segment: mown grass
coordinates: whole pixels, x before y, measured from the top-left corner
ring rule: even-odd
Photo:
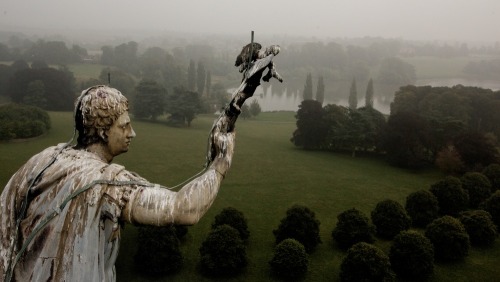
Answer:
[[[100,74],[102,69],[106,66],[98,64],[71,64],[69,65],[68,66],[69,70],[73,73],[76,79],[77,83],[93,78],[98,78]]]
[[[224,207],[231,206],[241,210],[247,218],[251,234],[247,249],[249,264],[245,272],[240,276],[222,281],[273,281],[269,275],[268,261],[272,258],[274,245],[272,230],[277,228],[287,209],[294,204],[304,204],[314,211],[321,223],[320,230],[323,243],[311,254],[307,281],[337,281],[341,262],[345,253],[336,248],[331,238],[331,232],[336,223],[336,216],[341,212],[354,206],[368,215],[378,201],[389,198],[404,204],[406,196],[413,191],[427,188],[442,177],[440,173],[430,170],[416,172],[390,167],[383,160],[372,158],[353,158],[347,155],[301,150],[294,147],[289,140],[295,126],[294,112],[278,112],[274,113],[262,113],[257,119],[239,120],[237,126],[237,144],[232,166],[211,209],[197,225],[190,227],[187,237],[182,241],[182,250],[185,260],[183,269],[177,274],[155,279],[140,276],[134,271],[133,256],[136,250],[137,229],[128,224],[122,232],[122,242],[117,267],[118,281],[215,281],[199,275],[197,271],[199,256],[198,249],[208,233],[214,217]],[[208,133],[215,116],[206,115],[196,118],[191,128],[172,128],[159,123],[133,122],[138,136],[132,143],[130,152],[116,158],[115,162],[122,164],[151,181],[169,186],[173,186],[192,176],[203,168]],[[67,141],[72,135],[71,113],[50,113],[54,128],[46,135],[23,143],[0,143],[0,184],[4,185],[12,173],[33,154],[50,145]],[[499,277],[498,260],[500,256],[500,247],[498,239],[493,249],[472,249],[471,253],[464,261],[451,264],[437,264],[433,281],[493,281]],[[388,252],[391,241],[377,240],[376,245]]]

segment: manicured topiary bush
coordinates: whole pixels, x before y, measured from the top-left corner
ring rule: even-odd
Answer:
[[[199,250],[200,254],[200,268],[203,274],[210,276],[214,276],[218,277],[223,276],[233,276],[242,272],[247,264],[247,260],[246,247],[237,230],[228,225],[221,225],[212,230],[202,244]]]
[[[371,213],[371,219],[376,228],[376,233],[381,237],[391,239],[395,236],[400,232],[408,229],[411,225],[411,219],[406,212],[402,205],[397,202],[393,200],[388,199],[382,201],[377,204],[375,208]]]
[[[399,277],[407,280],[420,281],[427,279],[434,272],[434,249],[430,240],[420,233],[413,231],[403,231],[395,236],[391,246],[389,256],[392,268],[397,275]]]
[[[435,220],[428,225],[425,232],[425,236],[430,239],[434,247],[435,258],[444,261],[454,261],[462,259],[467,256],[470,248],[470,239],[462,223],[457,219],[450,216],[444,216]]]
[[[439,206],[439,211],[441,215],[446,215],[457,216],[459,212],[463,211],[468,208],[469,198],[467,192],[462,187],[461,180],[453,176],[449,176],[431,185],[430,191],[435,195],[438,200]]]
[[[340,280],[344,282],[361,281],[395,281],[395,275],[391,268],[389,257],[380,249],[368,243],[361,242],[352,246],[347,252],[347,254],[342,261],[340,269]]]
[[[426,190],[420,190],[412,193],[407,196],[405,205],[405,209],[412,220],[412,225],[416,227],[424,227],[438,217],[439,213],[439,206],[437,198],[430,191]]]
[[[287,210],[286,215],[281,221],[277,229],[273,231],[276,244],[278,244],[285,239],[290,238],[295,239],[304,245],[308,253],[312,252],[321,241],[319,234],[319,229],[320,221],[315,218],[315,213],[305,206],[295,205]]]
[[[466,172],[461,178],[462,187],[468,192],[469,198],[469,206],[472,208],[478,208],[479,204],[488,198],[491,194],[491,184],[488,178],[484,174],[477,172]]]
[[[273,257],[269,263],[270,265],[272,274],[278,278],[284,279],[287,281],[293,280],[297,280],[303,278],[307,272],[308,266],[308,255],[304,247],[301,243],[294,239],[289,238],[282,241],[277,245]]]
[[[495,191],[500,189],[500,164],[490,164],[481,172],[490,180],[492,191],[490,192],[494,193]]]
[[[174,273],[181,269],[183,262],[183,257],[180,248],[179,238],[177,238],[175,228],[171,226],[167,227],[145,226],[139,228],[139,234],[137,242],[137,251],[134,257],[134,262],[137,269],[140,273],[148,275],[155,276],[171,273]]]
[[[215,216],[214,222],[212,224],[212,229],[213,229],[221,225],[225,224],[229,225],[234,228],[239,232],[240,236],[245,242],[248,240],[250,232],[249,233],[248,227],[247,220],[242,212],[232,207],[225,207],[219,214]]]
[[[497,228],[500,228],[500,190],[498,190],[494,193],[480,205],[480,209],[484,210],[488,212],[489,212],[492,217],[494,223],[496,224]]]
[[[3,105],[0,105],[0,140],[5,140],[36,137],[43,134],[49,130],[51,126],[50,118],[47,112],[37,107],[18,104],[7,104]]]
[[[361,242],[365,242],[370,243],[374,242],[375,227],[370,223],[369,218],[360,211],[354,208],[352,208],[343,212],[337,216],[338,221],[335,227],[332,232],[332,238],[337,244],[339,248],[346,250],[356,243]]]
[[[473,210],[469,211],[461,212],[459,219],[464,226],[470,238],[471,244],[477,246],[484,246],[482,247],[490,246],[493,244],[497,236],[497,229],[492,219],[491,215],[487,212],[483,210]]]

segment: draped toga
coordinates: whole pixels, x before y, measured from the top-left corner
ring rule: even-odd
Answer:
[[[120,226],[123,220],[132,221],[132,215],[122,215],[131,197],[145,189],[166,190],[155,195],[164,196],[173,192],[157,187],[143,187],[153,185],[134,173],[125,170],[123,166],[104,162],[96,155],[87,151],[64,148],[60,145],[48,148],[33,157],[13,175],[1,195],[0,220],[1,233],[0,242],[0,280],[4,280],[10,258],[14,258],[23,244],[29,236],[34,236],[14,268],[14,280],[19,281],[116,281],[116,275],[114,267],[118,252],[120,237]],[[15,237],[16,222],[20,208],[32,180],[50,161],[53,156],[57,156],[55,162],[47,168],[32,187],[28,198],[29,202],[26,213],[19,226],[18,243],[12,248]],[[77,190],[86,185],[92,186],[87,190],[72,199],[62,210],[58,210],[61,203]],[[31,232],[54,210],[57,214],[37,235]],[[90,184],[96,180],[133,181],[131,185]],[[135,186],[135,182],[143,184]]]

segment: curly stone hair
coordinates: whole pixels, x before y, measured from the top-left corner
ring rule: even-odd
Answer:
[[[75,109],[75,127],[78,132],[78,137],[77,142],[79,146],[85,147],[92,144],[100,142],[107,142],[107,137],[105,133],[113,124],[119,116],[128,110],[128,100],[119,90],[103,85],[97,85],[84,90],[76,102]]]

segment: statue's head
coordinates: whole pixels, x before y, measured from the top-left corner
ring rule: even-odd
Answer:
[[[79,146],[85,147],[94,143],[103,142],[107,142],[107,138],[106,133],[117,119],[123,114],[128,111],[128,100],[121,92],[116,89],[102,85],[97,85],[84,90],[76,102],[75,111],[75,125],[78,132],[78,137],[77,141]]]

